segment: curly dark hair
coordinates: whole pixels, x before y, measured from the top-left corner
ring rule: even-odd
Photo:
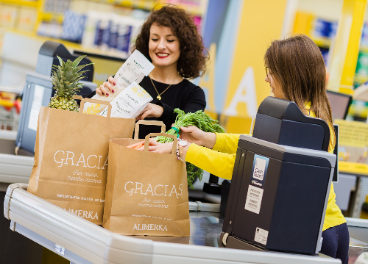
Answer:
[[[178,73],[184,78],[195,78],[203,75],[206,68],[206,62],[208,58],[208,53],[203,44],[202,37],[198,32],[197,27],[194,23],[191,15],[184,10],[173,5],[164,5],[161,9],[152,11],[152,12],[144,23],[140,32],[132,49],[133,50],[137,49],[146,57],[151,61],[149,54],[149,45],[150,29],[152,24],[156,24],[160,26],[169,27],[179,40],[180,46],[180,55],[177,66]]]

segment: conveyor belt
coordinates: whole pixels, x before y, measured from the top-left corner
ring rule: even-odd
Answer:
[[[138,237],[124,236],[113,233],[72,214],[25,191],[27,184],[11,184],[8,189],[4,202],[4,216],[11,220],[11,229],[35,241],[45,247],[59,254],[74,263],[151,263],[158,264],[173,263],[177,264],[186,263],[211,263],[215,264],[234,263],[275,263],[279,264],[340,263],[338,260],[326,257],[291,254],[272,252],[262,252],[222,248],[218,248],[218,240],[223,222],[218,213],[206,212],[191,212],[191,236],[178,238],[168,237],[162,238],[144,237],[144,239]]]
[[[11,154],[0,154],[0,183],[28,183],[32,170],[34,162],[34,158],[25,156],[18,156]]]

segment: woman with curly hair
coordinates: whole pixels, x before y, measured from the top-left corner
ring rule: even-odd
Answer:
[[[155,67],[148,77],[146,77],[141,81],[140,85],[152,96],[153,100],[142,112],[136,119],[142,119],[159,120],[164,122],[169,129],[175,121],[176,115],[173,111],[175,107],[187,112],[194,112],[198,110],[204,110],[206,105],[205,96],[203,90],[186,79],[192,79],[200,76],[204,73],[207,57],[203,43],[202,38],[198,33],[197,28],[192,19],[191,15],[184,10],[172,5],[167,5],[158,10],[153,11],[144,23],[133,47],[133,51],[137,48],[144,56],[150,60]],[[109,95],[109,93],[114,93],[114,80],[110,76],[108,80],[95,91],[101,95]],[[160,132],[159,128],[143,126],[140,129],[140,139],[149,133]]]

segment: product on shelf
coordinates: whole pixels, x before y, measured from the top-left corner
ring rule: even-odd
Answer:
[[[368,46],[368,23],[364,23],[362,31],[361,44],[361,46],[366,47],[364,46]]]
[[[135,40],[143,23],[143,21],[142,20],[138,20],[134,18],[125,16],[121,16],[119,20],[118,32],[117,49],[118,54],[125,57],[129,55],[131,44],[136,41]]]
[[[335,36],[336,34],[337,26],[337,22],[324,20],[320,18],[316,18],[314,23],[315,23],[313,34],[316,37],[322,37],[331,38]]]
[[[367,219],[368,219],[368,196],[367,194],[365,201],[362,206],[362,210],[361,213],[360,218]]]
[[[82,46],[85,47],[94,47],[95,42],[96,28],[97,23],[99,20],[99,13],[95,11],[88,11],[86,15],[85,25],[84,27],[82,41]]]
[[[35,28],[37,19],[37,9],[33,8],[26,7],[22,7],[20,8],[19,17],[16,25],[17,29],[24,31],[33,32]]]
[[[348,115],[352,116],[353,117],[357,120],[363,119],[365,121],[367,117],[368,111],[368,107],[367,102],[357,100],[353,100],[351,105],[349,109]]]
[[[0,3],[0,29],[1,27],[6,28],[14,28],[15,26],[17,17],[19,12],[19,8],[17,6],[7,5],[3,4],[2,6]]]
[[[110,27],[109,38],[108,40],[109,52],[114,54],[117,50],[118,37],[119,31],[119,26],[120,16],[115,14],[113,14],[111,18]]]
[[[96,11],[88,11],[86,17],[83,34],[81,42],[83,47],[90,48],[96,48],[106,52],[116,52],[121,57],[127,58],[130,54],[130,50],[131,44],[135,39],[143,22],[143,20],[127,16],[122,16],[112,13],[108,13]]]
[[[368,53],[364,52],[359,52],[357,65],[356,68],[356,73],[363,76],[366,76],[368,80]]]
[[[54,21],[50,21],[52,22],[44,22],[40,23],[37,30],[37,34],[41,36],[51,37],[54,38],[58,39],[62,38],[62,34],[63,28],[60,24]]]
[[[83,31],[85,26],[86,15],[82,14],[69,10],[64,13],[64,18],[62,28],[61,38],[70,41],[81,43],[83,35]]]
[[[297,12],[297,18],[300,18],[295,20],[294,31],[293,33],[299,34],[300,33],[309,35],[314,41],[320,49],[324,59],[327,67],[329,66],[329,52],[331,43],[336,35],[337,31],[338,21],[334,21],[323,19],[319,17],[316,17],[312,14],[301,12]],[[364,83],[368,80],[368,23],[364,23],[362,30],[362,33],[360,45],[360,50],[356,68],[356,74],[354,78],[354,86],[355,88]]]
[[[69,9],[71,0],[45,0],[44,5],[44,10],[45,12],[62,13],[68,10]]]

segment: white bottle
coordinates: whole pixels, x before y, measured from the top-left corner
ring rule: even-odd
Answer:
[[[132,20],[130,17],[126,16],[120,16],[119,21],[118,32],[117,41],[117,45],[116,50],[119,55],[124,58],[128,58],[130,49],[132,30],[133,32],[133,25]]]
[[[93,11],[91,10],[87,12],[86,16],[86,20],[83,32],[82,43],[81,43],[83,47],[88,48],[93,48],[94,46],[96,35],[96,30],[98,21],[99,23],[100,17],[97,11]]]
[[[113,54],[111,55],[116,55],[117,45],[118,37],[118,33],[120,17],[119,15],[112,13],[111,12],[110,19],[111,22],[110,27],[109,38],[108,42],[109,48],[109,53]]]

